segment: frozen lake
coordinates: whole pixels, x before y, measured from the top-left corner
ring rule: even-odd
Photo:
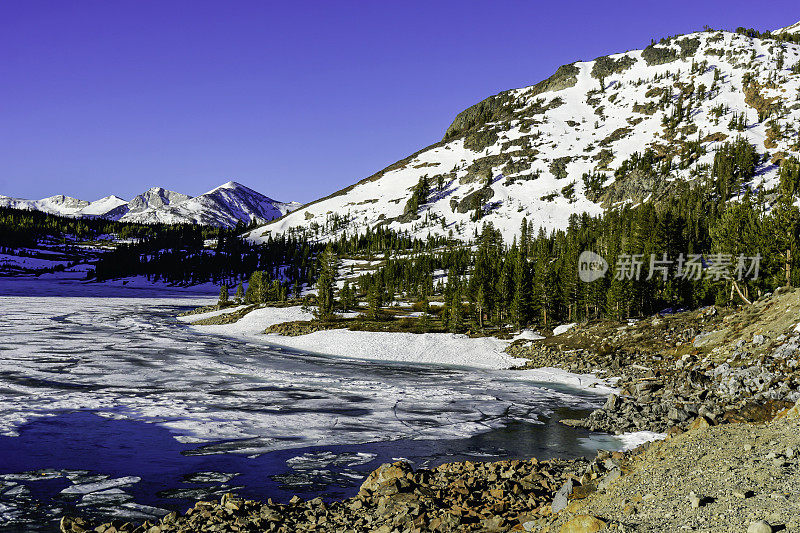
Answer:
[[[208,296],[95,287],[86,298],[87,288],[66,284],[45,291],[37,282],[1,280],[0,295],[0,530],[37,530],[64,512],[142,520],[174,509],[185,510],[191,500],[215,497],[233,488],[250,498],[286,500],[295,494],[333,498],[353,495],[364,476],[381,463],[403,457],[422,467],[455,460],[590,455],[597,447],[618,448],[619,441],[559,425],[556,419],[600,405],[605,398],[588,392],[532,382],[513,372],[427,365],[403,365],[300,353],[222,337],[198,335],[175,319],[175,313],[210,301]]]

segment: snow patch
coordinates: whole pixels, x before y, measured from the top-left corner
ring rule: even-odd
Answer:
[[[575,327],[578,323],[568,323],[570,324],[565,324],[557,326],[554,328],[553,333],[554,336],[563,334],[564,333],[570,330]]]

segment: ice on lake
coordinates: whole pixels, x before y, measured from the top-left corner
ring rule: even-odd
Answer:
[[[571,439],[571,454],[581,454],[592,447],[576,441],[574,429],[541,422],[558,409],[580,410],[603,404],[602,395],[533,381],[523,372],[365,361],[270,348],[263,343],[199,334],[174,318],[178,311],[210,303],[210,299],[175,293],[168,298],[116,296],[103,287],[90,297],[80,297],[85,288],[67,285],[55,287],[69,296],[0,296],[0,442],[29,457],[0,453],[0,524],[32,524],[44,517],[54,520],[71,505],[102,516],[141,521],[173,508],[184,510],[191,500],[216,498],[229,491],[241,491],[258,498],[288,499],[293,491],[339,498],[357,489],[365,475],[380,462],[402,455],[421,467],[445,461],[546,453]]]

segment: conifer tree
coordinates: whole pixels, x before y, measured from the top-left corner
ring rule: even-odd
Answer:
[[[528,324],[529,319],[530,305],[530,280],[527,260],[521,251],[518,251],[514,260],[514,294],[511,306],[511,316],[514,323],[518,328]]]
[[[463,327],[463,302],[462,304],[463,294],[460,283],[453,292],[452,299],[450,306],[449,329],[453,332],[459,332]]]
[[[316,318],[319,320],[328,320],[333,317],[335,301],[334,300],[334,284],[336,273],[337,263],[337,259],[332,246],[329,244],[321,254],[318,262],[319,276],[317,280],[317,303]]]
[[[245,293],[245,299],[247,303],[254,304],[260,303],[264,300],[261,299],[261,271],[254,271],[249,278],[247,289]]]
[[[353,291],[350,285],[349,280],[345,280],[339,294],[339,299],[341,306],[344,311],[349,311],[355,308],[355,296]]]
[[[368,307],[369,317],[373,320],[378,320],[380,317],[380,312],[385,300],[383,282],[381,276],[376,274],[368,292]]]
[[[792,286],[793,274],[798,256],[798,242],[800,238],[800,210],[791,203],[791,199],[782,195],[767,220],[767,234],[771,237],[767,244],[769,248],[769,257],[776,263],[772,269],[776,276],[787,286]]]

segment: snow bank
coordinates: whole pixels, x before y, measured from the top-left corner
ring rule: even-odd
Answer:
[[[266,342],[284,347],[338,356],[379,361],[391,361],[409,363],[429,363],[493,369],[505,369],[515,364],[514,358],[503,352],[508,343],[491,337],[471,338],[464,335],[445,333],[420,333],[368,332],[341,330],[327,330],[296,337],[287,337],[275,335],[269,335],[265,337]]]
[[[512,338],[513,341],[520,340],[539,340],[545,338],[537,332],[533,330],[528,329],[524,329]]]
[[[666,434],[647,431],[638,431],[616,435],[599,433],[594,433],[590,436],[585,438],[579,439],[584,447],[596,450],[609,450],[626,451],[631,450],[647,442],[664,439]]]
[[[616,436],[617,439],[621,441],[622,445],[619,451],[625,451],[633,449],[644,443],[666,438],[666,434],[649,431],[640,431],[638,432],[627,433]]]
[[[564,333],[568,331],[577,325],[576,323],[571,323],[569,324],[560,325],[556,327],[555,327],[553,331],[553,335],[559,335]]]
[[[313,319],[313,314],[304,311],[298,306],[281,308],[267,307],[252,311],[234,324],[202,326],[191,325],[195,331],[237,337],[281,347],[335,356],[380,361],[453,365],[479,368],[506,369],[515,364],[515,358],[503,352],[509,342],[490,337],[470,338],[465,335],[446,333],[428,333],[422,334],[395,332],[372,332],[352,331],[341,329],[320,331],[301,336],[289,337],[275,334],[263,335],[264,330],[272,325],[284,322]],[[197,320],[207,315],[194,315],[183,319]]]
[[[261,339],[265,338],[263,332],[267,327],[284,322],[312,320],[314,316],[309,312],[303,311],[300,306],[282,307],[267,307],[256,309],[247,314],[235,323],[221,325],[191,326],[199,331],[237,337],[243,337]],[[193,322],[211,316],[227,314],[234,310],[225,310],[221,312],[214,312],[183,317],[186,322]]]
[[[234,324],[200,326],[190,325],[195,331],[235,337],[285,348],[341,357],[379,361],[425,364],[450,365],[486,369],[504,370],[519,364],[520,360],[504,352],[510,341],[497,339],[493,337],[470,338],[465,335],[446,333],[363,332],[340,329],[320,331],[295,337],[289,337],[276,334],[263,335],[264,330],[272,325],[284,322],[313,319],[312,314],[296,306],[281,308],[267,307],[252,311]],[[606,382],[591,374],[573,374],[557,368],[545,368],[532,370],[514,371],[514,377],[536,382],[558,384],[608,395],[615,390]],[[540,337],[532,331],[523,331],[514,338],[535,339]],[[207,315],[194,315],[183,319],[197,320]]]
[[[239,306],[231,307],[207,312],[181,316],[176,317],[180,321],[190,323],[204,319],[226,314],[231,314],[247,307],[246,305],[241,305]]]

